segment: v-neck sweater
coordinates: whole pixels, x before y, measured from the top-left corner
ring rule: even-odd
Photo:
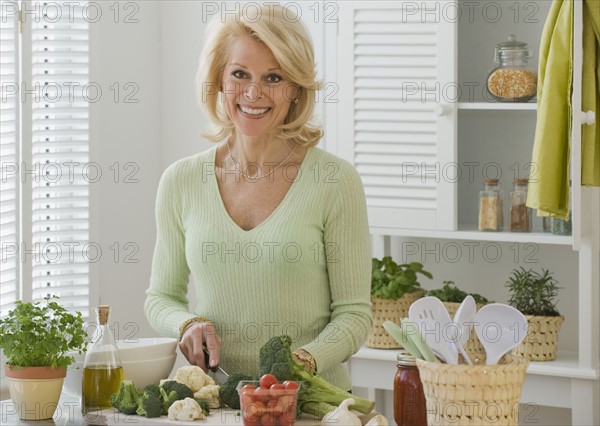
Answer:
[[[344,365],[365,340],[372,324],[370,305],[371,257],[365,196],[360,176],[351,164],[317,147],[309,148],[294,180],[282,201],[266,219],[253,229],[245,231],[229,216],[219,192],[215,164],[217,145],[201,153],[179,160],[167,168],[161,178],[156,199],[156,218],[157,234],[150,283],[145,304],[145,313],[152,327],[162,335],[177,337],[180,324],[195,316],[207,317],[213,322],[222,341],[220,363],[225,371],[257,375],[259,349],[270,337],[286,334],[293,339],[293,349],[303,347],[315,358],[318,370],[329,381],[345,389],[350,389],[349,375]],[[187,299],[191,273],[195,305],[190,311]],[[224,177],[234,179],[234,174]]]

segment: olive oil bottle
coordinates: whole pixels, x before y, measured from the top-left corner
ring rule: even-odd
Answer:
[[[118,391],[123,375],[123,369],[118,350],[109,328],[110,306],[100,305],[96,310],[98,328],[92,346],[87,352],[84,364],[82,390],[82,412],[84,413],[110,408],[110,396]]]

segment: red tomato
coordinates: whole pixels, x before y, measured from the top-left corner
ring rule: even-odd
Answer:
[[[245,405],[242,407],[243,413],[244,418],[252,420],[258,420],[265,412],[266,408],[263,402],[255,401]]]
[[[283,385],[285,389],[292,389],[290,390],[298,389],[299,387],[298,383],[295,381],[288,380],[283,382]]]
[[[285,389],[284,385],[279,383],[275,383],[270,386],[270,390],[281,390]]]
[[[260,421],[261,425],[264,426],[276,426],[277,424],[277,417],[270,413],[266,413],[261,416]]]
[[[277,384],[278,382],[277,378],[273,375],[269,373],[265,374],[260,378],[259,383],[260,387],[266,388],[269,389],[273,384]]]
[[[254,389],[253,397],[255,401],[267,402],[270,400],[271,396],[270,390],[267,388],[261,387]]]
[[[256,388],[253,384],[247,383],[249,384],[245,384],[242,388],[244,390],[254,390]]]
[[[295,411],[291,414],[291,416],[289,412],[284,412],[279,418],[279,426],[290,426],[294,424],[295,420]]]

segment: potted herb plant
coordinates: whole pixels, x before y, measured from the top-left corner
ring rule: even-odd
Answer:
[[[565,317],[558,312],[556,306],[559,287],[557,282],[549,271],[542,269],[542,273],[522,268],[513,270],[506,285],[510,293],[509,304],[519,310],[526,316],[528,323],[527,336],[521,344],[513,350],[514,354],[525,357],[533,361],[549,361],[555,359],[558,340],[558,334]]]
[[[386,256],[381,259],[372,258],[372,272],[371,295],[373,322],[373,326],[367,340],[366,345],[373,348],[384,348],[391,349],[400,347],[396,340],[387,333],[383,326],[384,322],[388,320],[400,325],[400,320],[408,315],[408,309],[413,302],[422,296],[424,291],[418,281],[418,273],[432,279],[432,274],[424,270],[421,263],[415,262],[404,264],[396,264],[390,256]]]
[[[444,281],[442,288],[425,291],[424,296],[432,296],[436,297],[444,303],[451,317],[453,317],[460,304],[467,295],[471,295],[475,300],[478,309],[489,302],[487,298],[475,293],[468,293],[458,288],[453,281]]]
[[[16,302],[16,307],[0,320],[0,347],[7,359],[5,370],[11,398],[17,407],[21,419],[30,420],[40,420],[52,418],[57,406],[67,368],[75,359],[66,354],[70,351],[84,352],[87,346],[88,339],[83,320],[80,312],[71,313],[51,298],[46,296],[45,302]]]
[[[475,300],[478,310],[484,305],[489,303],[488,299],[476,293],[468,293],[458,288],[453,281],[444,281],[442,288],[435,289],[426,291],[424,296],[432,296],[436,297],[442,301],[452,318],[453,318],[460,304],[467,295],[471,295]],[[485,350],[479,341],[474,330],[473,329],[465,346],[466,352],[483,353],[486,351]]]

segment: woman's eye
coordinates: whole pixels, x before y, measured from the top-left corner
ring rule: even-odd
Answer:
[[[266,77],[266,81],[269,83],[278,83],[282,81],[283,80],[280,76],[275,74],[271,74]]]
[[[237,71],[232,72],[232,75],[237,78],[244,78],[246,76],[245,72],[240,70],[235,70]]]

